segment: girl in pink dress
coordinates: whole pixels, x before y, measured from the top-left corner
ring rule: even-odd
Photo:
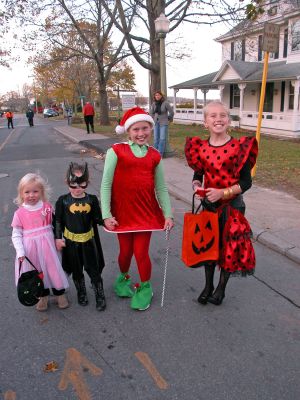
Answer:
[[[51,205],[47,200],[48,187],[44,179],[39,174],[29,173],[20,180],[18,187],[18,195],[14,202],[20,207],[14,214],[13,220],[11,225],[13,229],[12,236],[12,241],[16,251],[15,272],[15,276],[16,286],[19,278],[19,264],[21,261],[21,269],[20,274],[33,269],[24,257],[28,257],[38,270],[43,272],[45,278],[43,278],[45,290],[36,307],[38,311],[46,311],[48,307],[48,298],[51,288],[54,294],[57,298],[58,307],[62,309],[69,307],[68,301],[65,295],[65,290],[68,286],[67,278],[62,268],[55,245],[52,223],[53,209]]]

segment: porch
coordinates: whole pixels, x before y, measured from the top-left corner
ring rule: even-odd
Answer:
[[[260,99],[262,63],[253,63],[226,61],[219,71],[173,86],[174,92],[174,121],[183,124],[203,124],[203,109],[199,108],[198,91],[203,92],[203,105],[207,102],[207,93],[211,90],[219,90],[221,100],[229,109],[233,120],[230,125],[256,131]],[[289,137],[300,137],[300,78],[299,74],[300,68],[300,63],[287,64],[283,61],[269,64],[268,82],[267,82],[261,131],[268,134],[274,134]],[[180,89],[191,89],[194,93],[194,101],[193,108],[184,108],[176,107],[176,95]]]
[[[293,112],[282,112],[278,113],[268,112],[263,112],[262,119],[261,132],[264,133],[278,135],[288,137],[300,137],[300,112],[295,113]],[[257,126],[258,118],[258,111],[249,110],[240,111],[236,109],[231,109],[230,112],[232,117],[231,126],[234,127],[238,127],[255,131]],[[174,118],[174,123],[189,124],[204,124],[203,112],[202,109],[196,109],[176,108]]]

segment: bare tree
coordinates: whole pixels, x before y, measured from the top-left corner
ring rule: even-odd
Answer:
[[[197,1],[189,0],[185,1],[175,0],[127,0],[126,2],[121,0],[115,0],[118,12],[118,19],[116,19],[107,6],[107,2],[103,2],[103,6],[114,22],[115,26],[123,33],[130,51],[138,63],[144,68],[149,70],[151,78],[150,92],[160,89],[160,47],[159,39],[155,32],[155,21],[163,12],[170,21],[170,32],[174,32],[183,22],[194,24],[207,24],[211,25],[221,22],[230,22],[235,21],[244,15],[245,7],[240,5],[240,2],[237,1],[231,6],[228,1],[223,0],[215,1],[207,0]]]
[[[114,37],[114,26],[110,16],[111,14],[115,20],[118,20],[117,12],[117,8],[113,1],[107,1],[104,8],[102,0],[90,0],[86,2],[78,2],[70,0],[53,0],[51,3],[46,0],[6,0],[6,7],[10,7],[14,12],[15,18],[19,17],[24,26],[28,27],[23,39],[28,49],[31,45],[33,49],[37,41],[44,41],[51,45],[62,48],[74,56],[80,56],[87,60],[93,60],[96,66],[97,76],[98,99],[100,110],[100,123],[104,125],[109,124],[107,89],[107,84],[109,80],[113,69],[130,54],[123,52],[125,37],[119,34]],[[81,47],[75,46],[65,41],[67,35],[75,31],[77,38],[77,43],[81,43]]]

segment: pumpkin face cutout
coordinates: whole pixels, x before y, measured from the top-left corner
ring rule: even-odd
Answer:
[[[204,253],[211,249],[215,242],[215,233],[213,232],[212,225],[210,220],[205,221],[203,220],[201,225],[198,223],[196,223],[195,228],[194,235],[194,239],[197,243],[197,246],[192,240],[192,247],[193,251],[197,254]]]
[[[186,213],[184,216],[183,239],[182,246],[182,261],[189,267],[200,266],[210,261],[214,261],[218,260],[219,252],[219,236],[218,215],[219,214],[205,210],[200,212],[200,214]]]

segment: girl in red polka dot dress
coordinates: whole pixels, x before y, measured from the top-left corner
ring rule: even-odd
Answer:
[[[245,210],[245,205],[242,194],[252,186],[251,170],[255,164],[258,150],[257,142],[254,137],[242,137],[238,139],[233,138],[227,133],[230,125],[230,117],[229,110],[220,101],[215,101],[208,104],[203,110],[204,114],[205,127],[209,130],[210,136],[206,141],[198,137],[187,138],[185,150],[186,158],[189,165],[195,172],[193,179],[193,188],[196,192],[204,183],[205,197],[201,198],[204,208],[218,211],[219,218],[220,240],[220,254],[218,262],[205,265],[205,275],[206,281],[205,286],[198,298],[198,302],[202,304],[211,303],[215,305],[220,305],[225,297],[225,289],[229,278],[232,274],[246,276],[254,273],[255,263],[255,255],[251,240],[251,229],[248,222],[244,216]],[[217,263],[220,269],[220,280],[215,290],[214,288],[214,274]]]

